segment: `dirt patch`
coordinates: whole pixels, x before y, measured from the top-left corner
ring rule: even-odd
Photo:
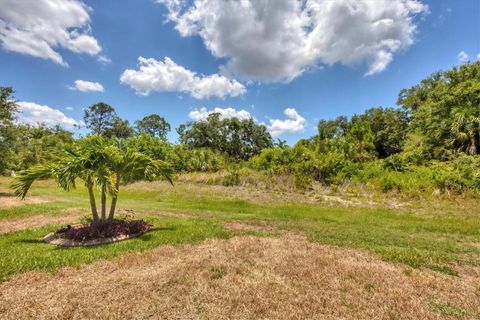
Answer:
[[[30,216],[26,217],[14,218],[2,219],[0,225],[0,234],[34,228],[39,228],[46,225],[53,224],[71,224],[78,221],[86,213],[83,213],[77,209],[70,208],[65,210],[65,214],[52,216],[40,215]]]
[[[26,198],[23,200],[17,197],[9,195],[5,196],[0,196],[0,209],[10,208],[13,207],[30,204],[38,204],[51,202],[55,201],[59,201],[57,199],[37,196],[30,196]]]
[[[448,313],[453,311],[461,319],[476,319],[480,314],[479,298],[476,294],[480,272],[478,267],[462,271],[462,277],[453,277],[427,270],[415,270],[385,262],[363,251],[315,244],[299,236],[287,235],[279,238],[238,237],[227,240],[210,240],[199,245],[165,246],[147,252],[130,254],[108,261],[101,261],[76,268],[65,268],[54,274],[36,271],[18,275],[0,285],[0,318],[5,319],[91,319],[96,318],[127,319],[319,319],[459,319]]]

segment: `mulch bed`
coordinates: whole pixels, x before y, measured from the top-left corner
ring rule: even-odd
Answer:
[[[44,237],[44,241],[61,246],[89,246],[119,241],[138,236],[146,232],[150,229],[151,225],[147,222],[143,220],[115,220],[98,228],[91,223],[64,227]]]

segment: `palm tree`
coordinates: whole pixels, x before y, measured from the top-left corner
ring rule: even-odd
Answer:
[[[466,153],[470,155],[475,155],[480,153],[480,114],[478,106],[472,108],[465,107],[459,110],[456,110],[453,115],[453,120],[451,126],[452,137],[450,141],[451,145],[456,143],[460,145],[458,151]]]
[[[90,136],[80,140],[72,147],[63,151],[55,162],[32,167],[19,174],[12,185],[16,195],[23,199],[27,194],[33,182],[38,179],[54,178],[59,186],[66,191],[76,188],[77,178],[83,181],[88,191],[93,224],[98,227],[114,220],[115,211],[118,198],[119,189],[121,184],[143,179],[150,181],[163,177],[171,183],[172,170],[165,163],[151,158],[130,148],[121,140],[107,140],[100,136]],[[94,190],[95,186],[100,189],[101,197],[101,217],[98,213]],[[106,214],[107,208],[107,192],[111,197],[111,204],[108,219]]]

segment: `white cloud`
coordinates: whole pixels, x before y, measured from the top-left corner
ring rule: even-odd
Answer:
[[[478,53],[476,57],[479,61],[480,59],[480,53]]]
[[[215,96],[221,98],[228,96],[236,96],[246,93],[245,87],[237,81],[218,74],[214,74],[206,76],[202,75],[198,76],[196,73],[178,65],[168,57],[165,57],[163,62],[150,58],[139,57],[139,70],[128,69],[123,72],[120,79],[121,83],[126,84],[135,89],[138,94],[145,95],[149,95],[152,91],[165,92],[181,92],[190,94],[193,98],[200,99],[207,98],[211,96]]]
[[[82,123],[72,118],[66,116],[64,113],[57,109],[54,109],[50,107],[45,105],[41,105],[31,102],[22,101],[17,103],[19,107],[19,113],[18,122],[25,123],[36,126],[36,125],[43,124],[50,126],[60,125],[66,127],[72,128],[76,125],[80,125]]]
[[[111,59],[106,56],[102,55],[100,55],[97,57],[97,61],[98,61],[104,64],[109,64],[113,61]]]
[[[24,1],[12,0],[1,0],[0,21],[0,43],[5,50],[11,51],[51,60],[64,66],[68,65],[56,49],[62,48],[77,53],[84,53],[90,55],[96,55],[102,50],[96,39],[90,33],[90,18],[89,13],[91,9],[82,2],[78,0],[61,1],[55,0],[28,0]]]
[[[266,125],[273,138],[286,132],[293,133],[303,132],[305,130],[306,120],[293,108],[287,108],[283,111],[287,118],[283,120],[277,119],[270,119],[270,125]],[[220,113],[220,119],[231,118],[237,118],[241,120],[251,118],[255,119],[252,114],[245,110],[238,110],[232,107],[222,108],[217,107],[213,109],[209,110],[205,107],[199,109],[195,109],[189,113],[190,120],[199,121],[203,121],[207,119],[210,114],[216,113]],[[262,121],[261,125],[265,125]]]
[[[193,110],[189,114],[190,118],[195,121],[202,121],[207,119],[210,114],[215,113],[219,113],[221,119],[229,118],[233,118],[235,117],[241,120],[245,119],[254,118],[248,111],[244,110],[237,110],[231,107],[225,108],[219,108],[217,107],[211,110],[207,110],[206,106],[201,108]]]
[[[66,110],[70,111],[73,110],[73,107],[65,107],[65,111]]]
[[[81,80],[77,80],[74,82],[75,86],[70,88],[73,90],[77,90],[83,92],[87,92],[91,91],[96,92],[103,92],[104,88],[100,83]]]
[[[458,54],[457,58],[459,63],[465,63],[469,60],[469,56],[466,52],[462,51]]]
[[[273,119],[269,120],[271,124],[267,127],[273,137],[278,136],[286,132],[290,133],[294,133],[303,132],[305,129],[306,119],[299,115],[297,111],[293,108],[288,108],[284,110],[284,114],[286,115],[287,119],[283,120],[277,119]]]
[[[246,80],[255,80],[267,82],[289,81],[297,77],[307,70],[322,64],[332,65],[338,63],[350,66],[367,62],[368,68],[366,75],[371,75],[383,71],[392,60],[395,52],[412,46],[417,27],[416,15],[428,13],[428,6],[414,0],[302,0],[283,0],[271,1],[265,0],[215,1],[195,0],[191,2],[180,0],[156,0],[167,7],[169,20],[175,23],[175,27],[182,36],[198,35],[214,56],[227,59],[227,63],[221,67],[223,74],[238,76]]]

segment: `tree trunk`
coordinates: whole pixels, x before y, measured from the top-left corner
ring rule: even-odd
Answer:
[[[90,203],[93,220],[94,225],[98,226],[99,222],[98,212],[97,211],[95,199],[93,189],[93,183],[87,183],[87,188],[88,190]]]
[[[113,192],[112,198],[109,215],[108,219],[110,222],[113,221],[117,202],[120,184],[120,175],[118,172],[116,175],[115,190],[114,194]]]
[[[101,214],[102,224],[105,224],[106,222],[106,200],[107,202],[106,195],[106,185],[104,184],[102,185],[101,194]]]

